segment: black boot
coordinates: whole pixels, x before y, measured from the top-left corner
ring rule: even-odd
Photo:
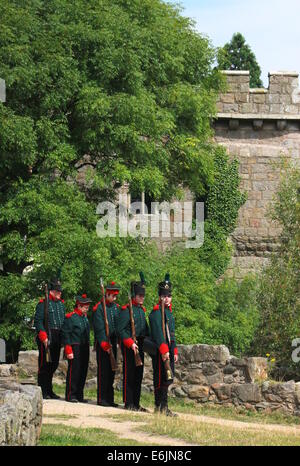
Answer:
[[[177,417],[178,415],[172,412],[168,407],[168,387],[163,386],[161,392],[161,404],[160,409],[161,413],[167,415],[165,416],[173,417]]]
[[[158,388],[154,390],[155,402],[155,406],[154,411],[155,413],[160,412],[161,398],[161,388]]]

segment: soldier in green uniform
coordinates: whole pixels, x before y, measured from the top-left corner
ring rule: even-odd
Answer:
[[[137,411],[148,411],[140,405],[141,386],[142,382],[144,365],[136,366],[135,359],[135,354],[139,353],[142,363],[144,363],[144,355],[143,346],[145,336],[149,335],[149,328],[145,317],[146,309],[143,305],[145,294],[145,283],[143,274],[140,273],[141,282],[131,282],[132,306],[136,337],[136,343],[133,338],[129,310],[129,304],[122,306],[119,317],[118,324],[118,332],[121,342],[121,349],[123,356],[123,399],[126,409]]]
[[[41,299],[36,307],[34,319],[34,324],[37,334],[36,339],[39,351],[38,364],[38,384],[42,390],[43,399],[56,399],[61,398],[53,392],[52,383],[53,375],[58,367],[61,347],[61,329],[65,315],[65,309],[64,302],[61,298],[62,292],[61,283],[57,278],[51,280],[49,287],[48,316],[49,330],[47,334],[45,326],[44,303],[45,299]],[[51,362],[46,362],[46,350],[48,346],[50,350]]]
[[[115,282],[112,282],[106,286],[105,295],[106,310],[109,330],[109,342],[105,330],[105,323],[103,307],[103,299],[93,307],[93,323],[96,345],[97,371],[97,404],[103,406],[111,406],[115,407],[119,406],[114,401],[114,390],[113,385],[115,376],[115,372],[112,368],[110,358],[110,353],[112,350],[116,360],[117,356],[117,324],[119,313],[119,305],[116,301],[120,288]]]
[[[164,413],[169,416],[178,416],[169,410],[168,405],[168,388],[173,380],[168,380],[167,373],[165,366],[165,361],[168,360],[173,374],[174,374],[174,365],[178,360],[178,351],[176,346],[175,331],[175,322],[172,307],[172,298],[171,294],[172,290],[169,274],[166,274],[164,281],[158,284],[159,303],[154,306],[149,316],[149,320],[151,332],[151,336],[157,346],[156,355],[152,357],[153,375],[155,402],[155,411]],[[164,300],[165,310],[165,332],[163,332],[162,321],[162,309],[161,304],[163,299]]]
[[[65,354],[68,360],[68,369],[66,379],[66,387],[65,400],[71,402],[88,402],[84,398],[83,392],[87,374],[89,361],[90,337],[90,328],[87,314],[91,300],[85,294],[76,297],[76,305],[74,311],[66,315],[62,328],[62,338]]]

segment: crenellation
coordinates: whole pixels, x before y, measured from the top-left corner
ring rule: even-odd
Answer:
[[[264,120],[268,120],[268,114],[277,115],[281,114],[286,115],[296,115],[298,120],[300,113],[300,95],[298,73],[292,72],[275,72],[269,73],[269,84],[268,88],[251,89],[249,86],[249,73],[242,71],[227,71],[223,72],[226,76],[228,85],[225,93],[221,94],[218,101],[218,110],[219,114],[233,113],[247,115],[250,117],[255,114],[262,114]]]

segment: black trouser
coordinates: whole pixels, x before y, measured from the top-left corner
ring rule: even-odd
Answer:
[[[75,398],[79,401],[82,401],[84,397],[83,392],[88,370],[89,358],[89,342],[84,344],[73,344],[72,347],[73,351],[74,359],[68,360],[68,368],[66,380],[66,388],[65,399],[68,401]]]
[[[44,344],[40,341],[38,337],[36,339],[38,347],[39,352],[38,363],[38,385],[41,387],[43,396],[44,397],[52,393],[52,382],[53,376],[59,364],[61,345],[61,331],[57,329],[51,329],[50,333],[51,333],[50,353],[52,362],[48,363],[46,361],[46,353]]]
[[[153,378],[154,389],[155,401],[155,406],[158,408],[163,409],[167,408],[168,402],[168,387],[170,386],[170,382],[167,381],[165,366],[161,355],[158,350],[156,354],[153,358],[152,356]],[[172,345],[169,352],[170,356],[170,365],[174,377],[174,372],[175,368],[174,363],[174,346]]]
[[[113,386],[115,375],[115,371],[112,371],[111,366],[109,354],[101,348],[100,344],[97,341],[96,347],[97,369],[97,401],[98,405],[101,401],[105,401],[110,404],[114,404],[114,390]],[[116,337],[111,337],[111,343],[113,350],[114,355],[116,360],[117,354],[117,350]]]
[[[131,348],[129,349],[122,343],[121,347],[123,356],[123,400],[126,407],[134,407],[138,408],[140,404],[141,387],[143,376],[144,366],[144,361],[143,342],[144,338],[137,338],[137,342],[141,359],[143,364],[142,366],[136,366],[135,363],[134,352]]]

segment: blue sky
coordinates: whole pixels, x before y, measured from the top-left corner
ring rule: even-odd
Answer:
[[[300,0],[180,0],[169,3],[178,3],[184,8],[182,15],[193,18],[196,22],[196,29],[210,38],[214,46],[220,46],[229,41],[234,32],[241,32],[254,52],[262,70],[262,78],[265,86],[268,86],[268,72],[285,70],[300,72]]]

